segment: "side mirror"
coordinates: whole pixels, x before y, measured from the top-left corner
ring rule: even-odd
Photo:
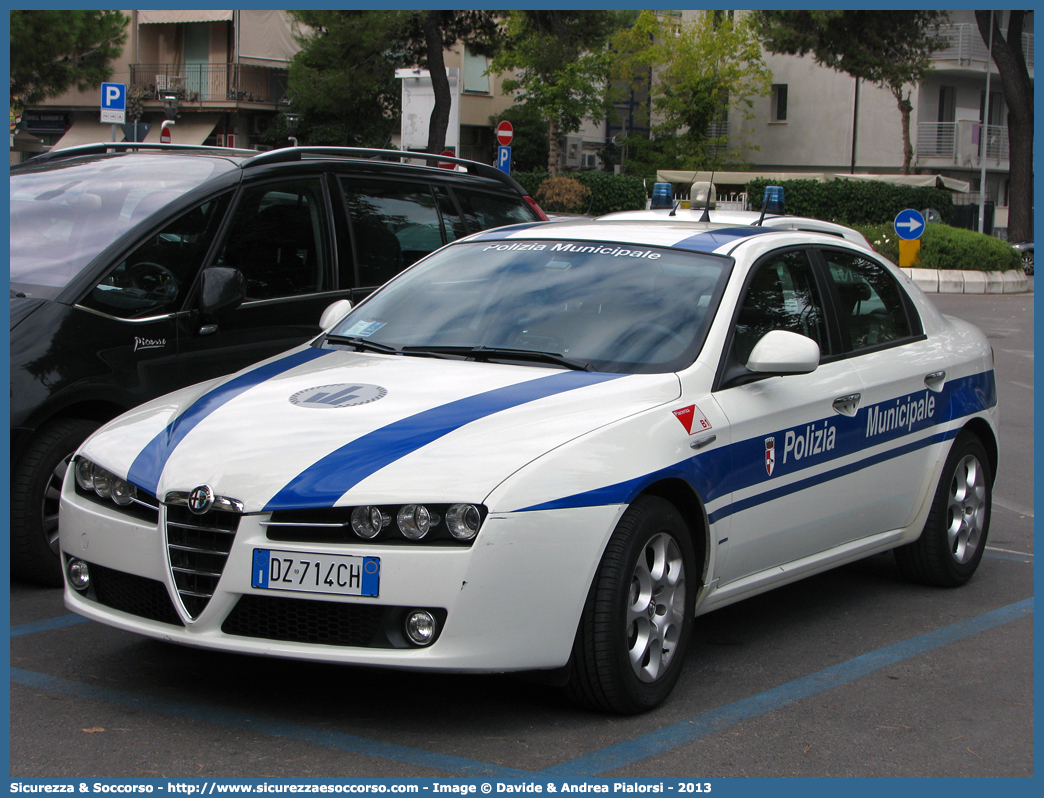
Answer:
[[[820,359],[820,349],[818,344],[808,337],[792,332],[781,330],[773,330],[764,335],[755,345],[746,365],[750,371],[758,373],[780,375],[811,373],[817,369]]]
[[[237,307],[245,299],[246,293],[245,278],[239,270],[227,267],[211,267],[204,270],[201,275],[201,311],[205,317],[212,318],[215,314],[224,309]]]
[[[329,330],[349,312],[352,308],[352,303],[346,299],[340,299],[329,305],[324,311],[321,316],[319,324],[321,330],[325,332]]]

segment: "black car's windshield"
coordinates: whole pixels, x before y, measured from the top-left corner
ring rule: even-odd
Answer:
[[[137,154],[132,157],[118,156],[80,158],[16,170],[10,174],[10,266],[12,283],[62,288],[105,248],[139,222],[220,171],[236,168],[226,159]]]
[[[382,345],[404,355],[488,360],[627,373],[674,371],[690,364],[699,352],[732,262],[717,256],[652,247],[577,241],[509,241],[461,243],[440,251],[402,275],[349,314],[327,337],[328,345],[360,348],[359,341]]]

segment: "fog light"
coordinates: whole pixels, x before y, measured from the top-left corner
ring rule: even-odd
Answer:
[[[423,538],[431,528],[432,522],[431,516],[427,508],[421,505],[404,505],[397,514],[397,525],[404,536],[412,540],[417,540]]]
[[[72,587],[80,591],[84,591],[88,588],[90,581],[89,569],[87,563],[81,560],[73,558],[69,561],[68,570],[69,580]]]
[[[452,536],[458,540],[465,541],[472,540],[476,535],[482,519],[478,509],[473,505],[457,504],[450,507],[446,515],[447,526]]]
[[[354,508],[351,518],[351,525],[354,532],[361,537],[368,539],[374,538],[382,529],[390,523],[390,518],[385,517],[377,507],[367,506]]]
[[[419,646],[425,646],[431,643],[436,633],[436,622],[432,614],[424,610],[413,610],[407,615],[405,626],[407,635],[412,642]]]
[[[117,505],[124,506],[131,504],[136,495],[136,489],[132,484],[121,479],[117,478],[113,480],[111,487],[111,498]]]
[[[92,462],[81,457],[77,459],[74,471],[77,483],[84,491],[92,491],[94,488],[94,466]]]

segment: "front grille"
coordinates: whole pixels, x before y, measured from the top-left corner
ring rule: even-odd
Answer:
[[[214,509],[202,515],[194,515],[187,507],[167,504],[166,533],[170,567],[182,603],[187,613],[195,620],[212,598],[230,552],[241,517],[239,513]]]
[[[262,596],[243,595],[223,624],[222,631],[227,634],[290,642],[362,647],[386,647],[390,644],[382,632],[387,608],[381,606]]]
[[[113,609],[140,617],[159,622],[184,626],[173,604],[164,584],[158,581],[93,564],[88,564],[91,581],[91,592],[98,602]]]

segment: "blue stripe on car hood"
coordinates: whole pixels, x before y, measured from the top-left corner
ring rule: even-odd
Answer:
[[[567,371],[485,392],[439,406],[393,423],[362,436],[332,452],[302,472],[276,494],[265,507],[265,511],[331,506],[343,495],[362,480],[395,461],[472,422],[505,410],[560,393],[618,378],[626,375]]]
[[[177,446],[197,425],[212,413],[249,389],[271,378],[326,354],[330,351],[310,347],[238,375],[216,387],[199,398],[161,432],[152,439],[134,460],[128,474],[128,481],[156,495],[160,476],[167,461]]]

